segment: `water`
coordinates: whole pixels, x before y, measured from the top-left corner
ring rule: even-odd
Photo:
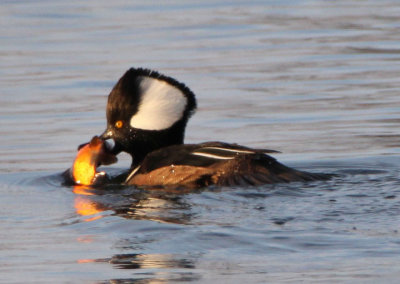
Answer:
[[[235,1],[228,3],[215,1],[142,3],[138,1],[22,1],[2,1],[0,8],[0,120],[0,282],[5,283],[108,283],[223,282],[227,283],[302,282],[373,282],[397,283],[400,273],[399,212],[400,181],[399,177],[400,69],[400,3],[396,1]],[[199,109],[188,125],[186,142],[218,140],[283,151],[275,156],[282,162],[300,169],[339,174],[330,181],[273,185],[251,188],[213,188],[188,194],[143,191],[130,187],[113,187],[89,191],[83,188],[62,187],[59,174],[71,165],[77,146],[104,130],[106,97],[115,82],[131,66],[152,68],[185,82],[197,95]],[[129,166],[129,158],[123,155],[119,164],[105,170],[117,172]]]

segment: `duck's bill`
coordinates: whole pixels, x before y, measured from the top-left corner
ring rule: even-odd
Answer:
[[[100,139],[107,140],[113,138],[113,133],[111,129],[106,129],[99,137]]]

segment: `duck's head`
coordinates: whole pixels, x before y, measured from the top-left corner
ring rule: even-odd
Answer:
[[[132,157],[132,166],[138,165],[148,153],[154,150],[171,145],[183,143],[185,128],[188,120],[194,112],[196,108],[196,102],[194,94],[188,87],[172,78],[162,75],[157,72],[146,69],[137,69],[131,68],[120,79],[109,94],[106,113],[107,119],[107,128],[101,136],[104,139],[113,139],[115,143],[113,151],[115,153],[122,151],[129,153]]]

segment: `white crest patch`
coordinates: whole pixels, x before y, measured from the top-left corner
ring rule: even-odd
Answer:
[[[180,89],[164,81],[153,78],[143,77],[139,87],[141,91],[141,97],[137,113],[131,117],[130,123],[131,127],[148,130],[160,130],[168,128],[181,118],[186,107],[187,103],[187,99]]]

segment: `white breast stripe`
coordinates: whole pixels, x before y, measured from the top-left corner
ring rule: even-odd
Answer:
[[[126,182],[133,177],[134,174],[139,170],[141,166],[140,165],[138,166],[133,170],[131,172],[128,176],[125,181]]]
[[[232,157],[221,156],[214,154],[199,152],[193,152],[192,154],[194,155],[201,156],[209,158],[211,158],[219,160],[228,160],[236,158],[231,156]]]
[[[140,84],[141,96],[139,107],[137,113],[131,117],[130,123],[131,127],[148,130],[160,130],[168,128],[181,118],[186,107],[187,103],[187,99],[180,90],[164,81],[153,78],[143,77]]]
[[[218,147],[205,147],[198,150],[206,149],[217,150],[219,150],[223,151],[239,153],[254,154],[255,152],[256,151],[237,149],[228,148]]]

